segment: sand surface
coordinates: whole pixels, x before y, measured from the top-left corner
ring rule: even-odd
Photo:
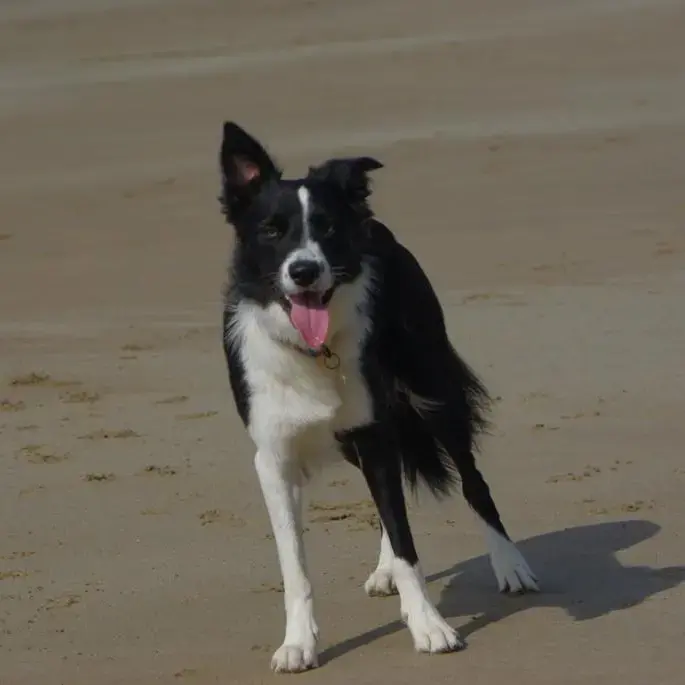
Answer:
[[[332,154],[370,153],[387,164],[375,177],[375,208],[417,254],[439,290],[454,341],[499,398],[481,462],[508,526],[545,584],[540,597],[508,598],[498,595],[479,528],[460,498],[439,505],[422,496],[410,513],[432,596],[469,642],[464,653],[432,658],[414,654],[395,599],[367,599],[361,586],[375,562],[378,539],[362,479],[343,465],[326,472],[310,489],[307,542],[318,605],[323,668],[300,677],[304,683],[479,683],[669,685],[682,682],[685,623],[685,412],[685,6],[662,0],[478,0],[325,0],[3,0],[0,4],[0,494],[0,684],[5,685],[132,685],[276,682],[267,662],[282,638],[283,612],[275,550],[252,464],[253,449],[233,410],[220,344],[220,295],[232,239],[218,212],[216,156],[221,121],[231,117],[264,139],[292,174]]]

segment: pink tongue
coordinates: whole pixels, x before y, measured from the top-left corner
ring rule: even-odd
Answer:
[[[327,309],[321,302],[319,298],[309,295],[298,295],[291,298],[291,305],[290,318],[293,325],[299,332],[305,342],[310,348],[317,349],[325,343],[329,325],[329,314]]]

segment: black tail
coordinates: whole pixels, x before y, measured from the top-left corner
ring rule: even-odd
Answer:
[[[475,462],[475,453],[478,448],[478,437],[488,429],[489,425],[485,415],[490,402],[485,386],[451,348],[446,367],[440,375],[425,376],[413,388],[400,385],[399,400],[395,414],[397,431],[401,447],[403,468],[406,480],[412,489],[416,489],[419,481],[425,483],[434,495],[440,498],[448,495],[460,481],[462,492],[469,505],[486,523],[504,536],[508,537],[488,486]]]
[[[433,437],[420,415],[409,403],[408,398],[402,398],[396,413],[396,430],[401,448],[403,471],[410,488],[415,492],[420,481],[426,484],[434,495],[441,498],[449,494],[458,481],[458,473],[455,463]]]
[[[486,388],[473,372],[450,346],[446,351],[441,368],[432,370],[416,369],[418,373],[405,373],[398,383],[398,403],[395,413],[397,430],[402,448],[404,473],[410,486],[415,489],[420,478],[436,496],[448,494],[454,485],[458,484],[461,460],[455,455],[477,451],[479,435],[487,431],[489,424],[486,415],[490,402]],[[404,371],[410,370],[406,365]]]

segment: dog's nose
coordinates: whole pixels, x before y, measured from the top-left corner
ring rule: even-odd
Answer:
[[[306,287],[312,285],[317,280],[321,273],[321,267],[318,262],[311,260],[297,260],[290,264],[288,271],[291,278],[295,284],[302,287]]]

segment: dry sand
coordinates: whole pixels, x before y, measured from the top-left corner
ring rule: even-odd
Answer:
[[[540,597],[499,597],[478,528],[462,501],[412,504],[412,519],[433,597],[470,643],[464,653],[432,658],[413,654],[409,633],[398,624],[398,600],[367,599],[361,589],[378,551],[365,490],[357,474],[343,467],[327,472],[311,489],[308,544],[317,596],[324,668],[302,676],[303,683],[482,683],[667,685],[681,683],[685,616],[684,301],[685,293],[685,9],[682,2],[651,0],[422,0],[252,0],[248,2],[205,0],[5,0],[0,5],[0,299],[2,482],[0,545],[0,684],[5,685],[129,685],[275,682],[267,661],[282,637],[283,613],[274,545],[252,467],[252,448],[233,411],[220,345],[220,294],[231,237],[218,212],[216,154],[221,121],[232,117],[264,139],[292,173],[331,154],[372,153],[387,163],[375,181],[377,211],[419,256],[439,290],[455,343],[500,398],[481,461],[507,523],[545,584]]]

